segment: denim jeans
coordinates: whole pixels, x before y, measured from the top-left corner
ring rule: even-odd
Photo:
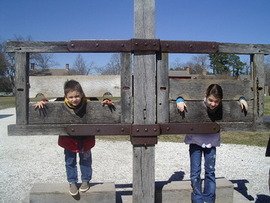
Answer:
[[[215,201],[215,192],[216,188],[215,173],[216,150],[216,147],[206,148],[202,148],[201,146],[194,144],[190,144],[189,148],[190,158],[190,172],[191,184],[193,191],[191,195],[191,199],[193,203],[201,203],[205,202],[210,203],[214,203]],[[202,190],[201,172],[201,168],[202,154],[204,155],[205,161],[205,165],[204,163],[205,170],[204,189]]]
[[[65,149],[64,151],[65,157],[65,164],[66,168],[67,180],[69,183],[77,183],[78,181],[77,161],[77,153]],[[92,159],[91,150],[87,151],[89,152],[79,153],[78,152],[80,158],[79,162],[81,173],[81,180],[84,182],[88,182],[91,180],[92,176]]]

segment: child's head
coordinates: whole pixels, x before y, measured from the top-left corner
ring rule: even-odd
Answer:
[[[69,80],[65,82],[64,87],[64,91],[65,97],[70,104],[74,106],[75,106],[79,105],[83,97],[85,97],[85,95],[81,86],[80,83],[74,80]]]
[[[223,98],[223,92],[221,86],[217,84],[212,84],[207,88],[206,93],[206,102],[207,108],[208,106],[211,110],[215,109],[220,106],[221,102]]]

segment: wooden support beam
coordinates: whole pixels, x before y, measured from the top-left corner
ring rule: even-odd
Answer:
[[[127,52],[132,53],[140,51],[142,52],[171,53],[196,53],[200,54],[217,53],[217,52],[222,53],[247,54],[270,54],[270,44],[248,44],[228,43],[224,43],[205,41],[192,41],[162,40],[150,38],[146,39],[140,38],[134,38],[136,39],[124,40],[74,40],[62,42],[58,42],[34,41],[29,42],[11,41],[7,43],[7,52],[20,52],[43,53],[78,53],[82,52],[87,53],[110,53]]]
[[[132,93],[133,89],[132,80],[132,71],[131,67],[132,63],[131,58],[131,54],[129,53],[122,53],[121,56],[121,110],[122,108],[121,117],[121,122],[124,123],[132,123],[133,121],[132,111],[133,107],[133,100]]]
[[[23,124],[28,124],[28,113],[29,93],[29,53],[20,53],[16,52],[15,55],[15,82],[16,110],[16,124],[22,125]]]
[[[264,104],[264,88],[265,84],[264,65],[264,55],[262,54],[253,54],[255,55],[251,55],[251,65],[253,72],[252,70],[253,84],[253,92],[254,98],[253,102],[254,120],[254,127],[256,128],[257,123],[261,123],[263,118]]]
[[[147,54],[147,55],[136,53],[134,55],[134,124],[156,124],[156,58],[155,54]],[[155,197],[155,147],[153,146],[144,147],[140,146],[133,146],[133,203],[142,203],[140,202],[154,203]],[[135,38],[150,39],[155,38],[155,0],[150,0],[146,1],[142,0],[134,0],[134,8]]]

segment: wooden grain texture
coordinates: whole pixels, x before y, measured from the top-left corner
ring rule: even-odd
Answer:
[[[132,92],[133,88],[132,83],[131,56],[131,54],[123,53],[121,55],[121,110],[122,108],[121,117],[121,122],[124,123],[131,123],[133,120],[132,112],[133,102]]]
[[[218,84],[222,87],[223,91],[223,99],[226,100],[237,100],[241,97],[239,96],[244,96],[247,100],[251,100],[254,96],[252,90],[252,81],[246,80],[223,79],[188,79],[184,80],[176,79],[170,79],[170,99],[174,100],[178,97],[181,96],[186,100],[201,100],[205,97],[205,93],[207,88],[210,84]]]
[[[264,89],[265,85],[264,64],[264,55],[262,54],[254,54],[256,55],[251,55],[251,65],[253,72],[252,71],[253,81],[253,92],[254,98],[253,103],[254,117],[254,122],[262,122],[264,107]]]
[[[177,110],[175,101],[170,102],[170,122],[207,122],[211,121],[208,115],[204,104],[202,100],[198,100],[200,101],[187,101],[185,102],[187,106],[187,111],[185,114],[185,118],[182,118],[182,117]],[[253,113],[252,108],[248,112],[246,116],[244,114],[241,110],[240,105],[238,101],[224,101],[222,102],[223,110],[223,117],[221,121],[224,122],[252,122],[253,120]],[[253,101],[249,101],[248,103],[251,108]]]
[[[28,112],[29,92],[29,68],[28,70],[29,64],[29,54],[27,53],[15,53],[15,93],[16,99],[15,97],[16,109],[16,124],[28,124]]]
[[[165,123],[169,122],[169,104],[168,100],[169,96],[169,81],[168,74],[169,70],[168,65],[169,64],[168,59],[168,55],[167,53],[163,53],[157,61],[157,123]]]
[[[106,106],[103,107],[100,102],[93,102],[88,101],[87,105],[86,114],[81,118],[74,114],[73,110],[71,110],[62,102],[49,102],[44,109],[46,111],[45,115],[42,110],[38,110],[33,107],[34,103],[29,103],[29,124],[69,124],[71,123],[76,124],[81,124],[86,123],[90,124],[105,123],[121,123],[121,107],[120,102],[114,102],[115,106],[115,110],[111,110]]]
[[[144,55],[136,52],[134,55],[134,124],[155,124],[156,120],[156,53]],[[155,187],[155,146],[142,147],[134,146],[133,149],[133,193],[132,195],[133,203],[140,203],[145,202],[150,203],[154,203]],[[155,0],[134,0],[134,28],[135,38],[147,39],[147,38],[151,39],[155,38]]]
[[[60,42],[56,41],[31,41],[27,42],[15,41],[7,42],[6,52],[20,52],[43,53],[67,53],[86,52],[91,53],[102,52],[106,53],[113,52],[117,53],[123,51],[127,52],[129,48],[130,52],[132,51],[130,48],[117,47],[113,47],[107,46],[107,49],[105,48],[101,50],[95,47],[91,47],[87,48],[87,46],[82,49],[84,51],[73,49],[69,49],[69,47],[72,43],[72,41],[64,41]],[[250,44],[228,43],[224,43],[214,42],[217,44],[219,53],[224,53],[247,54],[270,54],[270,44]],[[138,11],[137,9],[134,11],[138,13],[135,15],[139,17],[136,22],[136,26],[144,26],[145,21],[147,23],[151,21],[151,15],[145,16],[145,11]],[[193,50],[189,47],[185,49],[179,49],[182,50],[177,52],[172,44],[172,49],[165,47],[165,49],[160,52],[173,53],[194,53]],[[150,29],[144,29],[143,34],[149,39],[154,38],[151,36],[152,30],[152,23],[147,25],[151,25]],[[195,53],[202,54],[207,52],[201,46]],[[139,36],[143,31],[135,30],[135,36],[138,38],[144,38]],[[107,40],[98,40],[99,44],[103,44],[106,47]],[[97,40],[90,40],[89,38],[88,43],[91,42],[95,45]],[[155,11],[147,10],[149,15]],[[130,42],[125,39],[124,43],[129,44]],[[145,4],[150,4],[153,2],[146,1]],[[189,41],[174,41],[177,42],[185,42],[189,43]],[[161,40],[161,43],[166,43],[166,40]],[[83,40],[86,42],[88,40]]]

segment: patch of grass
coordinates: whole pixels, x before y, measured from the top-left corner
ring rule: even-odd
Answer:
[[[3,96],[1,96],[0,99],[0,109],[11,108],[11,107],[15,107],[15,97]]]
[[[270,115],[270,96],[265,96],[264,99],[264,115]]]

